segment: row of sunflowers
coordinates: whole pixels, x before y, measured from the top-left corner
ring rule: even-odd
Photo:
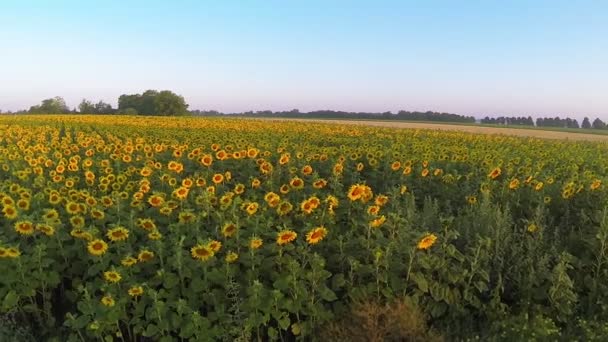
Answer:
[[[0,118],[0,312],[32,328],[37,339],[64,341],[174,341],[343,339],[356,303],[365,302],[380,306],[404,300],[424,322],[424,335],[450,339],[586,336],[599,333],[608,313],[608,217],[605,182],[608,165],[608,146],[604,143],[556,141],[433,130],[401,130],[360,126],[225,119],[53,115]]]

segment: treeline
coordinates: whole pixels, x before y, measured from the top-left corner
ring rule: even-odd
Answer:
[[[118,108],[113,108],[111,104],[100,101],[95,103],[84,98],[76,108],[70,109],[63,98],[59,96],[43,100],[40,104],[32,106],[27,110],[20,111],[10,114],[114,114],[137,115],[154,115],[165,116],[188,115],[188,105],[183,97],[168,90],[159,91],[155,90],[148,90],[140,94],[123,94],[118,99]]]
[[[585,117],[581,125],[576,119],[555,117],[546,117],[538,118],[534,121],[531,116],[525,117],[503,117],[491,118],[487,116],[479,121],[483,124],[504,125],[511,125],[518,126],[516,125],[528,126],[545,127],[568,128],[599,129],[608,129],[608,125],[598,118],[596,118],[592,123],[589,118]]]
[[[209,111],[203,111],[197,110],[191,111],[191,114],[199,116],[220,116],[225,115],[251,117],[292,118],[307,118],[330,119],[356,119],[379,120],[396,120],[419,121],[451,122],[470,123],[474,123],[476,119],[472,116],[464,116],[456,114],[435,112],[430,111],[424,112],[418,112],[400,111],[396,114],[389,112],[378,113],[368,112],[351,112],[327,110],[322,110],[307,112],[300,112],[297,108],[289,111],[280,111],[274,112],[269,110],[261,111],[251,111],[239,113],[227,114],[213,110]]]

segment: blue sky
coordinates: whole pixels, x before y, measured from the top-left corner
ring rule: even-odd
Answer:
[[[56,95],[64,96],[70,106],[75,106],[84,98],[115,103],[120,94],[141,92],[147,89],[170,89],[184,96],[193,109],[215,109],[228,112],[249,110],[330,109],[357,111],[433,110],[472,115],[564,115],[608,118],[608,1],[334,1],[330,0],[206,1],[65,1],[1,0],[0,5],[0,110],[15,110],[24,108]]]

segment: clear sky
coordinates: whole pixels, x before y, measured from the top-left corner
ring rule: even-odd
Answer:
[[[0,0],[0,110],[26,109],[45,98],[61,95],[73,108],[84,98],[115,103],[122,93],[139,93],[147,89],[169,89],[184,96],[192,109],[214,109],[227,112],[251,110],[330,109],[353,111],[431,110],[471,115],[557,115],[581,118],[586,115],[608,119],[608,1],[514,1],[442,1],[270,0],[162,1]]]

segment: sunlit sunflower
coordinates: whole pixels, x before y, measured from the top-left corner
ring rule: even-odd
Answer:
[[[488,175],[489,178],[494,179],[498,178],[502,173],[502,171],[500,167],[497,167],[493,169]]]
[[[313,245],[318,243],[319,242],[324,239],[327,234],[327,229],[323,226],[319,226],[309,231],[306,235],[306,240],[309,244]]]
[[[9,258],[18,258],[21,254],[21,253],[17,248],[13,247],[10,247],[6,249],[6,257]]]
[[[129,230],[121,226],[119,226],[109,230],[106,234],[106,236],[109,240],[113,242],[124,241],[128,239],[129,235]]]
[[[223,236],[227,237],[231,237],[235,234],[237,230],[237,226],[233,223],[226,223],[222,228],[222,230],[221,231]]]
[[[153,252],[146,249],[142,250],[141,250],[138,255],[137,258],[139,262],[145,262],[149,261],[153,259],[155,254]]]
[[[132,297],[138,297],[142,295],[143,295],[144,292],[143,287],[139,286],[133,286],[128,290],[128,294]]]
[[[253,203],[249,203],[246,207],[246,209],[245,209],[248,215],[253,215],[257,212],[259,205],[258,203],[254,202]]]
[[[225,261],[228,263],[233,263],[237,261],[239,256],[238,255],[237,253],[231,251],[229,252],[228,252],[225,258]]]
[[[207,244],[208,247],[212,249],[212,251],[216,253],[221,249],[222,245],[221,241],[213,240]]]
[[[291,230],[283,230],[277,234],[277,239],[276,241],[278,245],[284,245],[291,242],[295,240],[297,236],[297,233]]]
[[[162,196],[158,195],[153,195],[148,198],[148,202],[151,206],[156,207],[161,207],[165,202],[164,198]]]
[[[127,256],[121,260],[121,264],[126,267],[130,267],[136,264],[137,264],[138,260],[135,258],[131,256]]]
[[[199,259],[197,260],[205,261],[214,256],[214,252],[211,247],[204,245],[199,244],[191,248],[191,254],[194,259]]]
[[[92,255],[96,256],[100,256],[107,252],[108,246],[106,242],[100,239],[96,239],[91,241],[90,241],[87,246],[88,252]]]
[[[18,211],[17,210],[14,206],[8,205],[3,207],[2,212],[5,218],[12,220],[16,219],[19,215]]]
[[[249,246],[252,249],[256,249],[260,248],[263,244],[263,240],[259,238],[255,237],[254,237],[250,239]]]
[[[396,171],[398,171],[401,167],[401,162],[397,161],[394,161],[391,165],[391,170]]]
[[[102,297],[100,301],[104,306],[108,307],[112,307],[115,305],[115,301],[111,295],[106,295]]]
[[[436,242],[437,238],[434,234],[428,234],[420,240],[417,245],[417,248],[421,250],[426,250],[428,249]]]
[[[162,234],[159,232],[155,230],[156,231],[153,231],[148,234],[148,238],[152,240],[158,240],[162,239]]]
[[[14,230],[18,233],[22,235],[32,235],[34,232],[34,226],[32,222],[30,221],[17,221],[14,226]]]
[[[36,224],[36,229],[44,234],[48,236],[51,236],[55,234],[55,228],[52,226],[48,224],[38,224],[37,226]]]
[[[369,225],[373,228],[377,228],[384,224],[386,221],[386,217],[383,215],[381,215],[381,216],[371,221],[370,221]]]
[[[103,273],[104,279],[108,282],[112,283],[116,283],[120,281],[122,278],[120,274],[118,272],[114,271],[107,271]]]
[[[374,216],[378,214],[380,210],[380,207],[376,205],[372,205],[374,206],[369,206],[367,209],[367,213]]]

